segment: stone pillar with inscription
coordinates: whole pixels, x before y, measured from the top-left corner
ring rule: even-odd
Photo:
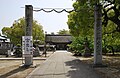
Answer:
[[[25,39],[30,39],[26,41],[27,42],[25,45],[26,45],[26,48],[29,48],[26,50],[26,52],[24,52],[24,58],[25,58],[25,66],[28,66],[33,64],[33,51],[32,51],[32,47],[34,46],[32,45],[33,43],[32,43],[32,23],[33,23],[33,6],[32,5],[25,5]],[[29,43],[31,43],[29,44]],[[31,44],[31,45],[30,45]]]
[[[95,19],[94,28],[94,65],[98,66],[101,65],[102,65],[102,18],[101,5],[97,4],[95,6],[95,11],[94,12],[95,16],[94,14]]]
[[[25,20],[26,24],[25,28],[26,26],[25,31],[25,35],[28,36],[32,36],[32,28],[33,16],[33,6],[31,5],[25,5]]]

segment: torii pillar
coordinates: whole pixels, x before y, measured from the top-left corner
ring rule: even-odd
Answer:
[[[33,42],[32,41],[33,6],[32,5],[25,5],[25,37],[26,39],[30,39],[28,41],[26,41],[27,42],[25,46],[28,47],[26,48],[26,52],[25,51],[24,58],[25,58],[25,66],[30,66],[30,65],[33,65],[33,51],[32,52]],[[28,44],[29,43],[29,44]],[[28,45],[28,46],[27,46]]]
[[[102,16],[101,5],[97,4],[95,5],[94,18],[95,16],[94,30],[94,66],[102,66]]]

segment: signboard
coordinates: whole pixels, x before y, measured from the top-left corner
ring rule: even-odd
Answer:
[[[32,36],[22,36],[22,45],[23,55],[26,55],[33,54],[32,48],[33,48]]]

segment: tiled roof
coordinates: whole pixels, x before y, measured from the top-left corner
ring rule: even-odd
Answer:
[[[0,36],[0,42],[5,42],[3,41],[7,42],[11,42],[9,41],[11,40],[5,37]]]
[[[0,40],[6,40],[6,38],[1,36],[0,35]]]
[[[72,39],[71,35],[46,35],[46,42],[61,43],[69,43],[73,40]]]

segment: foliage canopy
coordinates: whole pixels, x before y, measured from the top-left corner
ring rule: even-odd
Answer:
[[[68,30],[62,29],[64,30],[59,30],[59,32],[56,32],[60,35],[69,35],[70,34]]]
[[[22,38],[21,40],[22,36],[26,35],[25,34],[25,30],[24,32],[25,28],[25,18],[23,18],[25,17],[21,18],[17,20],[16,19],[11,27],[4,27],[2,30],[2,34],[8,36],[6,37],[10,38],[12,43],[16,45],[17,44],[21,44],[21,42]],[[37,40],[42,41],[44,40],[44,35],[42,25],[41,25],[35,20],[33,20],[33,25],[32,29],[33,33],[32,34],[33,36],[33,40]]]
[[[82,38],[84,39],[85,37],[89,38],[93,43],[94,40],[94,12],[94,5],[98,4],[102,5],[102,20],[103,38],[102,42],[103,40],[103,47],[110,46],[115,47],[113,46],[120,45],[120,41],[119,37],[120,38],[119,34],[120,32],[120,0],[77,0],[73,5],[73,6],[75,10],[76,11],[71,12],[68,16],[68,21],[67,23],[70,30],[70,32],[74,37],[78,38],[82,41],[81,37]],[[78,44],[80,44],[75,42],[78,42],[75,38],[74,43]]]

